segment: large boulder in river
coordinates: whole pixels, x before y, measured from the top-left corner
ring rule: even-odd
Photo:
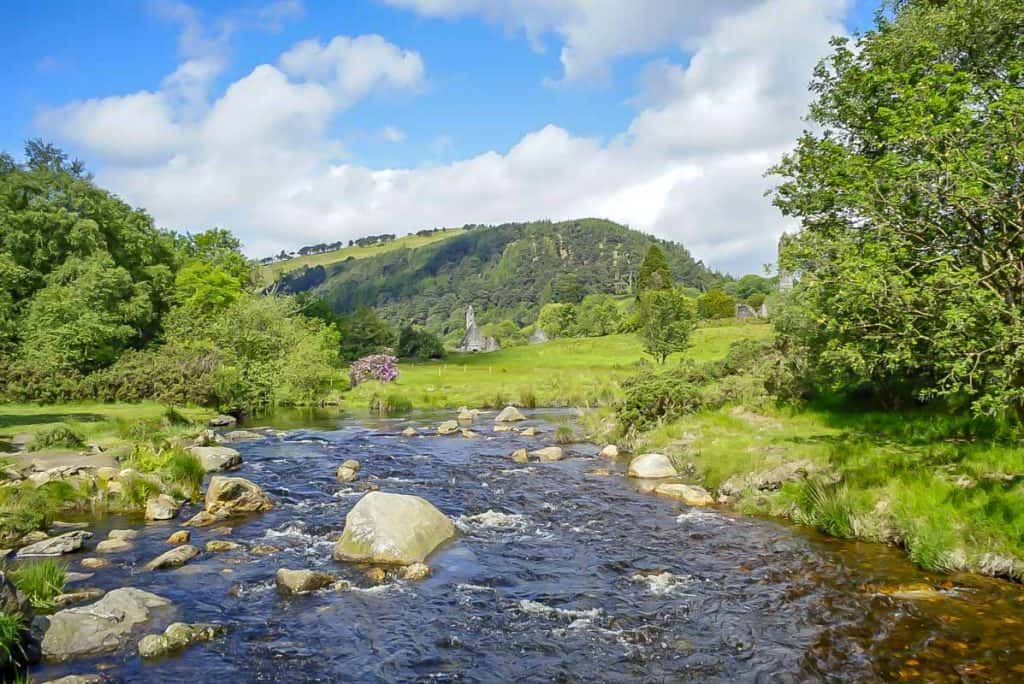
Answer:
[[[234,514],[242,514],[266,511],[272,509],[274,504],[271,498],[257,485],[246,479],[238,477],[215,476],[211,479],[205,498],[205,512],[215,515],[219,513]]]
[[[499,423],[517,422],[526,420],[526,418],[516,407],[509,405],[504,408],[495,418],[494,422]]]
[[[440,545],[455,534],[455,527],[451,520],[429,502],[416,496],[379,492],[372,492],[363,496],[347,515],[344,531],[332,554],[336,560],[405,565],[421,562]]]
[[[46,618],[36,618],[44,632],[42,640],[42,650],[45,658],[60,661],[110,652],[125,647],[134,627],[150,620],[155,609],[170,607],[172,602],[157,595],[134,588],[120,588],[109,592],[101,599],[93,604],[62,610]]]
[[[645,478],[650,479],[674,477],[678,474],[670,459],[666,455],[655,453],[650,453],[637,456],[631,460],[628,469],[628,476],[636,478]]]
[[[229,470],[237,467],[241,465],[242,461],[240,453],[234,449],[228,447],[218,446],[197,446],[189,448],[189,451],[198,458],[203,467],[206,472],[215,472]]]
[[[145,508],[145,516],[146,520],[155,521],[160,521],[173,519],[179,512],[181,504],[172,497],[166,494],[161,494],[147,500]]]
[[[29,556],[56,556],[76,551],[80,549],[86,539],[92,537],[92,533],[84,530],[75,530],[63,534],[41,540],[20,549],[16,554],[18,558]]]

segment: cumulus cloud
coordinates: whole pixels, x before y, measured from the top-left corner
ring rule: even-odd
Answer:
[[[578,136],[554,123],[524,135],[511,149],[415,168],[373,169],[350,161],[330,132],[345,110],[380,90],[419,90],[427,76],[421,56],[374,35],[302,41],[270,64],[259,65],[215,97],[208,96],[215,64],[191,63],[192,55],[155,91],[71,103],[40,118],[40,123],[104,160],[97,177],[132,202],[148,208],[162,225],[193,229],[219,224],[239,231],[252,255],[383,231],[396,233],[442,225],[601,216],[680,241],[713,267],[747,273],[772,260],[782,220],[764,198],[764,170],[789,148],[801,129],[808,98],[806,84],[816,59],[828,50],[828,37],[841,32],[845,0],[726,0],[720,3],[554,0],[386,0],[431,16],[478,14],[537,36],[551,33],[563,37],[566,78],[592,72],[620,55],[646,52],[668,43],[688,46],[687,59],[654,61],[645,69],[635,101],[638,111],[631,124],[610,142]],[[382,138],[401,143],[404,133],[384,128]]]

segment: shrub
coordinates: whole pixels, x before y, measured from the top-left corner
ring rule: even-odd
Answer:
[[[661,422],[667,422],[699,408],[701,404],[701,393],[700,378],[691,364],[681,364],[666,371],[656,371],[645,369],[622,382],[623,398],[616,407],[617,420],[627,435],[648,429]]]
[[[443,345],[439,337],[427,330],[408,325],[402,328],[399,334],[397,350],[397,357],[404,358],[425,360],[442,358],[446,355]]]
[[[398,379],[399,373],[396,357],[388,354],[375,354],[358,359],[349,368],[350,381],[352,388],[366,381],[373,380],[385,383],[389,383]]]
[[[390,393],[382,397],[376,394],[371,398],[369,405],[370,411],[375,414],[385,416],[400,415],[410,412],[413,408],[413,403],[408,399],[398,394]]]
[[[84,437],[65,424],[61,423],[47,429],[35,433],[35,438],[29,446],[29,451],[36,451],[44,449],[63,448],[73,449],[85,447]]]
[[[67,565],[52,559],[43,559],[38,561],[23,563],[10,572],[9,575],[16,588],[27,596],[35,608],[44,609],[52,609],[56,605],[54,599],[63,592],[65,584]]]
[[[563,425],[556,428],[554,435],[554,441],[558,444],[570,444],[576,441],[576,435],[574,430],[569,426]]]
[[[8,544],[29,532],[46,528],[61,510],[79,506],[83,503],[83,495],[66,481],[57,481],[38,486],[23,484],[0,489],[0,543]]]
[[[735,316],[735,303],[732,297],[721,290],[717,289],[712,289],[698,298],[697,303],[697,311],[700,318],[705,319],[731,318]]]

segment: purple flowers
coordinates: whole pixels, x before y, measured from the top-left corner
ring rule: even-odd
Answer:
[[[399,376],[399,372],[396,357],[388,354],[374,354],[359,359],[351,364],[349,371],[350,377],[350,383],[352,387],[369,380],[375,380],[386,383],[394,382]]]

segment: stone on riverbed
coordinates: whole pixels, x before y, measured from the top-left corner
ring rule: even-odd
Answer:
[[[173,519],[179,512],[181,504],[169,495],[165,494],[161,494],[147,500],[145,510],[145,519],[151,521],[160,521]]]
[[[563,451],[560,447],[552,446],[530,452],[530,455],[542,462],[551,462],[560,460],[565,456]]]
[[[159,657],[184,648],[195,643],[210,641],[219,637],[225,632],[223,626],[210,623],[202,623],[190,624],[177,622],[167,627],[162,635],[158,634],[148,634],[138,644],[139,655],[146,659]]]
[[[289,594],[298,594],[305,593],[329,586],[335,582],[335,578],[331,574],[305,569],[296,570],[281,568],[276,573],[276,586],[279,592]]]
[[[457,421],[451,420],[453,421],[446,421],[440,424],[436,432],[440,435],[452,435],[460,429]]]
[[[612,444],[608,444],[601,450],[599,454],[601,457],[612,458],[617,458],[619,455],[619,451],[616,445]]]
[[[190,532],[186,530],[178,530],[170,535],[166,541],[167,544],[177,545],[187,543],[190,539]]]
[[[198,458],[205,472],[218,472],[238,468],[242,462],[241,454],[235,449],[222,446],[195,446],[187,449]]]
[[[76,530],[38,541],[22,548],[16,554],[18,558],[29,556],[56,556],[73,552],[81,549],[85,540],[93,536],[91,532],[80,530]]]
[[[402,431],[401,435],[408,438],[413,437],[420,435],[417,429],[413,427],[408,427]]]
[[[713,504],[714,500],[710,493],[702,487],[684,484],[666,483],[657,485],[654,490],[655,494],[677,499],[690,506],[708,506]]]
[[[264,439],[265,435],[256,432],[245,430],[236,430],[226,433],[224,436],[225,439],[231,442],[250,441]]]
[[[411,581],[426,579],[430,574],[430,567],[423,563],[413,563],[405,568],[402,575],[403,579]]]
[[[205,498],[205,506],[206,512],[215,515],[222,512],[231,515],[266,511],[272,509],[274,504],[268,495],[257,485],[246,479],[238,477],[215,476],[211,479]]]
[[[144,566],[146,570],[152,571],[162,569],[168,569],[180,567],[196,556],[200,551],[194,546],[186,544],[172,549],[159,555]]]
[[[44,630],[42,642],[43,655],[48,659],[60,661],[114,651],[125,646],[134,627],[151,619],[153,610],[171,606],[171,602],[157,595],[134,588],[126,587],[110,591],[101,599],[94,603],[60,611],[47,618],[37,618]]]
[[[336,478],[339,482],[344,483],[350,482],[354,480],[358,477],[358,473],[361,467],[359,461],[353,459],[349,459],[339,466],[336,474]]]
[[[85,558],[80,561],[80,565],[84,568],[89,569],[98,569],[107,567],[110,565],[110,561],[106,559],[94,557],[88,557],[90,558]]]
[[[224,540],[209,540],[205,545],[206,552],[211,553],[216,553],[237,550],[243,548],[242,544],[235,542]]]
[[[183,523],[183,526],[190,527],[204,527],[224,520],[228,517],[227,513],[222,511],[215,515],[204,510],[200,511],[187,521]]]
[[[380,492],[372,492],[363,496],[348,513],[342,536],[334,548],[333,555],[336,560],[351,561],[365,561],[388,564],[409,565],[422,561],[440,545],[455,534],[455,527],[451,520],[429,502],[416,496]]]
[[[678,473],[668,457],[662,454],[654,453],[649,453],[636,456],[630,463],[628,469],[628,476],[636,478],[641,478],[654,479],[671,477],[675,477]]]
[[[512,452],[511,457],[512,460],[517,463],[528,463],[529,459],[528,454],[526,449],[520,448]]]
[[[129,540],[118,538],[108,538],[98,543],[95,549],[96,553],[117,553],[133,549],[133,545]]]
[[[520,433],[522,436],[526,436],[530,437],[539,435],[541,432],[538,428],[534,427],[528,427]]]
[[[507,406],[495,417],[494,422],[499,423],[505,423],[523,421],[527,418],[515,407],[510,405]]]

